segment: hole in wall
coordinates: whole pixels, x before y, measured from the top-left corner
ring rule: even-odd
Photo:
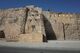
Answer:
[[[0,33],[0,38],[5,38],[5,34],[3,30],[1,30]]]

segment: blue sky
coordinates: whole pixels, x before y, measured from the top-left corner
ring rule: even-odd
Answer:
[[[50,11],[63,12],[71,12],[80,13],[80,0],[0,0],[0,8],[12,8],[24,6],[29,5],[33,5],[38,6],[42,8],[44,9],[42,10],[46,10],[50,9]]]

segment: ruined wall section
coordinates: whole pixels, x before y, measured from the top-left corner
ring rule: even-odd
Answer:
[[[21,34],[20,37],[19,41],[20,40],[22,42],[43,42],[43,38],[44,40],[43,36],[45,35],[46,37],[44,30],[43,22],[43,18],[41,14],[42,14],[42,9],[37,7],[32,6],[28,6],[30,7],[26,7],[29,9],[27,18],[25,28],[25,34]]]
[[[77,18],[78,16],[77,21],[78,19],[77,23],[78,35],[79,41],[80,39],[80,13],[79,15],[78,13]]]
[[[5,38],[5,34],[4,34],[3,30],[4,26],[3,28],[4,22],[4,18],[3,14],[4,16],[3,10],[0,10],[1,14],[0,12],[0,39],[1,39]],[[4,36],[4,37],[3,38],[3,36]]]
[[[6,40],[18,40],[19,37],[22,33],[22,37],[21,35],[22,38],[24,34],[28,36],[26,37],[29,38],[29,36],[31,41],[34,39],[35,40],[33,41],[38,40],[42,42],[43,38],[42,40],[43,37],[41,35],[44,35],[46,37],[47,35],[47,40],[80,40],[80,14],[64,13],[59,13],[46,11],[42,11],[42,9],[37,7],[31,6],[26,6],[28,7],[16,8],[4,9],[0,9],[0,33],[3,32],[5,33]],[[33,24],[37,26],[37,28],[38,32],[41,32],[38,34],[39,33],[35,33],[32,35],[32,34],[28,34],[26,33],[28,32],[26,31],[30,31],[25,29],[29,27],[26,27],[30,25],[28,21],[30,21],[30,17],[32,20],[36,20],[34,21],[33,21],[31,25]],[[33,11],[33,15],[32,12],[30,10],[31,8]],[[38,12],[36,15],[35,12]],[[32,36],[34,38],[32,39],[31,39]],[[29,10],[30,14],[28,12]],[[38,22],[36,21],[37,19],[38,21]],[[30,38],[30,36],[28,35],[31,35],[31,36]],[[39,24],[34,24],[37,23]],[[30,32],[32,33],[31,30]],[[39,35],[40,35],[40,36],[36,36]],[[32,19],[31,17],[32,15]],[[25,38],[26,36],[24,36]],[[39,39],[40,38],[42,39]]]
[[[71,14],[73,15],[69,17],[71,22],[72,23],[65,23],[64,25],[65,37],[66,40],[79,40],[78,34],[78,30],[77,27],[78,29],[77,25],[78,27],[77,20],[78,22],[77,17],[78,19],[77,14]]]
[[[44,40],[43,41],[45,35],[45,40],[46,38],[45,31],[43,22],[42,9],[38,7],[30,6],[25,7],[23,8],[24,7],[20,8],[12,8],[8,9],[0,10],[0,34],[1,34],[2,30],[3,31],[5,35],[5,39],[8,41],[14,41],[29,42],[43,42]],[[0,36],[2,36],[4,35],[1,35]]]
[[[80,38],[79,37],[80,34],[79,33],[80,30],[79,30],[79,24],[80,22],[79,22],[80,16],[79,16],[80,14],[72,14],[72,13],[55,13],[55,12],[48,12],[48,11],[45,11],[43,12],[44,16],[47,18],[48,21],[50,22],[56,37],[56,36],[57,40],[79,40]],[[47,30],[48,32],[52,30],[49,30],[49,28],[47,27],[48,29]],[[48,26],[48,24],[46,26]],[[49,30],[49,31],[48,30]]]
[[[64,40],[63,23],[57,21],[58,20],[57,17],[54,17],[58,15],[56,13],[53,14],[53,13],[47,11],[43,11],[43,15],[44,15],[45,19],[44,21],[45,21],[45,27],[46,29],[45,30],[46,30],[47,36],[48,39],[50,39],[50,40]],[[54,15],[56,15],[54,16]]]
[[[57,22],[59,19],[59,22],[63,23],[63,28],[64,26],[63,30],[64,28],[64,36],[65,40],[79,40],[80,39],[79,36],[78,29],[79,31],[78,27],[79,29],[78,24],[79,26],[78,22],[78,18],[79,18],[77,14],[64,13],[60,14],[58,14],[58,15],[57,19],[58,17]]]
[[[4,21],[5,23],[4,17],[5,19],[4,15],[5,17],[4,10],[0,10],[0,30],[3,30],[4,29],[3,25],[4,27]]]
[[[19,38],[18,35],[22,33],[23,33],[24,29],[23,30],[24,26],[24,20],[26,15],[26,11],[25,10],[27,9],[23,8],[14,8],[16,9],[12,8],[13,9],[7,9],[1,12],[0,13],[3,13],[3,15],[0,14],[1,15],[0,18],[1,16],[4,17],[4,23],[3,21],[4,25],[2,23],[1,27],[2,25],[1,30],[3,30],[4,31],[6,39],[9,40],[15,40]],[[3,27],[3,28],[2,29],[2,27]]]

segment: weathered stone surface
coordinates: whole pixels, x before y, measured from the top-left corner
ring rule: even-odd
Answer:
[[[63,27],[63,23],[62,23],[55,21],[54,21],[52,25],[54,31],[56,36],[57,40],[64,40],[64,32]]]
[[[65,27],[65,39],[68,40],[79,40],[77,27],[75,24],[66,24]]]
[[[35,41],[39,42],[43,42],[42,39],[43,41],[43,36],[47,36],[45,34],[44,25],[42,19],[43,21],[43,18],[41,14],[41,11],[39,11],[35,8],[30,8],[30,10],[29,10],[27,19],[25,27],[25,33],[29,35],[26,37],[33,37],[34,36],[34,39],[29,40],[28,38],[27,41],[31,41],[34,42],[32,41],[37,42]],[[31,35],[32,33],[33,35],[33,36]]]
[[[80,36],[79,38],[80,32],[80,31],[79,27],[80,29],[79,25],[80,21],[78,20],[80,20],[79,15],[76,15],[75,19],[74,17],[72,17],[76,20],[73,21],[75,22],[71,24],[69,23],[64,25],[65,29],[65,39],[68,40],[80,40]]]
[[[39,43],[43,42],[43,35],[40,33],[32,33],[30,34],[20,34],[19,42],[20,41],[21,42],[23,42],[28,43],[26,42],[31,43],[37,43],[41,42]]]
[[[6,40],[11,41],[19,40],[18,39],[18,34],[20,34],[20,27],[18,25],[14,24],[7,24],[6,23],[4,32],[5,34]]]
[[[55,17],[51,16],[50,12],[45,12],[43,13],[44,15],[44,21],[46,33],[48,39],[53,40],[64,40],[64,34],[63,27],[63,23],[60,22],[53,18]]]
[[[79,16],[80,14],[71,14],[71,13],[55,13],[55,12],[43,11],[43,14],[44,14],[46,20],[47,19],[47,20],[45,24],[46,25],[45,28],[46,28],[47,34],[52,34],[52,33],[50,33],[51,31],[53,31],[55,36],[52,37],[56,37],[57,40],[64,40],[65,39],[65,40],[79,40],[80,38],[79,38],[79,35],[80,33],[79,32],[80,30],[79,30],[79,24],[80,22],[78,21],[79,20]],[[69,26],[66,26],[66,24],[69,24]],[[50,29],[50,25],[53,30]],[[68,27],[67,29],[64,28]],[[51,35],[48,35],[48,37]],[[72,33],[72,32],[74,32]],[[49,24],[50,23],[50,24]],[[50,32],[49,31],[50,31]]]
[[[3,32],[5,36],[6,40],[12,40],[10,41],[16,40],[24,42],[30,42],[28,41],[33,42],[41,42],[47,40],[80,40],[80,14],[64,13],[59,13],[46,11],[42,11],[42,9],[38,7],[32,6],[26,6],[28,7],[17,8],[13,8],[2,10],[0,10],[0,36],[1,38],[3,34],[1,33]]]
[[[4,16],[5,18],[4,17],[5,21],[4,23],[6,24],[3,25],[4,29],[1,29],[4,31],[6,40],[11,41],[19,40],[18,39],[18,35],[22,33],[24,31],[23,28],[24,21],[26,12],[25,13],[25,8],[24,10],[22,9],[13,9],[15,10],[11,9],[12,10],[8,10],[3,13],[7,14]]]

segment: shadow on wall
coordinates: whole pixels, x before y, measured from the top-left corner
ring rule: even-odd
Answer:
[[[43,19],[45,31],[47,39],[48,40],[57,40],[56,36],[54,32],[51,24],[49,20],[43,15]]]

